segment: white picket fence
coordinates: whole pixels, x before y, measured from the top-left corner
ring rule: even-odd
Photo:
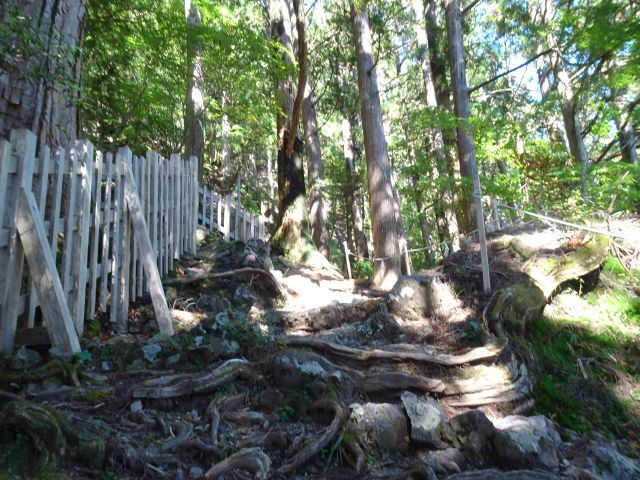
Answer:
[[[205,186],[199,186],[198,217],[198,223],[208,229],[220,231],[224,236],[224,240],[247,240],[253,238],[267,240],[266,218],[262,213],[258,216],[254,216],[242,208],[241,201],[241,184],[239,179],[236,184],[234,195],[222,195],[211,190]]]
[[[41,216],[48,245],[59,276],[66,302],[78,335],[82,334],[85,319],[95,317],[97,309],[105,313],[109,307],[111,322],[122,329],[126,328],[130,302],[148,292],[148,278],[143,275],[142,245],[136,242],[143,236],[133,235],[131,213],[125,202],[125,176],[130,168],[146,225],[160,276],[173,270],[174,259],[186,252],[195,253],[198,204],[197,158],[182,161],[176,153],[166,160],[153,151],[142,157],[134,156],[126,146],[115,154],[96,152],[89,141],[76,141],[70,150],[44,148],[36,159],[36,136],[27,130],[12,131],[10,141],[0,139],[0,273],[0,352],[7,354],[12,350],[16,330],[37,328],[41,321],[41,308],[34,284],[41,288],[42,278],[29,278],[30,269],[26,268],[23,247],[16,226],[16,217],[21,191],[33,192],[37,206],[34,210]]]

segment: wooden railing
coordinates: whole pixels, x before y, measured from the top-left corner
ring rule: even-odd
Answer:
[[[224,240],[247,240],[251,238],[266,240],[267,236],[266,219],[264,215],[254,216],[242,208],[241,201],[241,184],[239,179],[236,184],[235,194],[221,195],[209,189],[205,186],[200,186],[198,196],[198,223],[206,228],[219,231],[224,235]]]
[[[96,311],[109,312],[112,324],[122,330],[126,329],[130,301],[144,295],[149,289],[149,277],[142,274],[155,264],[146,261],[154,255],[160,276],[173,270],[174,261],[184,252],[195,253],[198,199],[197,158],[184,161],[174,154],[168,160],[151,151],[144,157],[137,157],[125,146],[115,154],[96,152],[89,141],[76,141],[69,150],[44,148],[36,159],[36,136],[27,130],[12,131],[10,141],[0,140],[0,353],[9,354],[12,350],[17,328],[31,329],[39,326],[42,320],[40,300],[35,291],[42,292],[44,278],[31,278],[32,264],[25,268],[25,231],[19,234],[16,220],[25,209],[18,199],[35,198],[32,210],[38,217],[35,222],[46,238],[44,255],[55,269],[77,334],[82,335],[85,319],[95,317]],[[126,199],[126,189],[135,199],[137,216],[132,224],[131,198]],[[142,252],[150,252],[143,260]]]

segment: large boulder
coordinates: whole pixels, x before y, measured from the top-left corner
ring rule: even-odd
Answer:
[[[493,449],[494,440],[496,433],[496,429],[493,424],[481,410],[471,410],[450,419],[447,425],[443,428],[442,433],[443,438],[454,447],[460,449],[465,456],[469,464],[479,467],[489,465],[494,465],[495,456]]]
[[[281,388],[295,390],[308,389],[318,397],[326,395],[332,392],[342,399],[348,399],[353,395],[354,381],[348,373],[322,356],[310,351],[293,349],[287,349],[277,355],[273,362],[273,368],[275,384]]]
[[[497,433],[494,437],[495,452],[501,464],[513,468],[541,468],[549,470],[556,469],[560,464],[559,451],[562,444],[560,437],[553,424],[549,419],[543,416],[526,417],[515,415],[493,420],[493,425],[497,428]]]
[[[400,452],[407,451],[409,444],[409,438],[407,421],[402,408],[395,404],[379,403],[367,403],[350,405],[351,413],[347,425],[347,430],[366,451],[381,450]]]
[[[457,301],[455,293],[449,285],[434,277],[423,275],[401,276],[389,294],[389,312],[406,320],[420,320],[435,314],[445,313],[446,307]]]
[[[587,470],[602,480],[631,480],[640,479],[640,463],[622,454],[612,445],[604,445],[592,442],[579,440],[571,446],[567,454],[574,468]]]
[[[447,480],[532,480],[562,480],[562,477],[552,473],[541,471],[525,470],[521,470],[505,472],[495,469],[489,469],[485,470],[481,470],[465,472],[447,477]]]
[[[410,436],[412,441],[437,448],[442,448],[446,447],[441,437],[441,430],[447,419],[447,415],[436,400],[428,396],[420,397],[409,391],[405,391],[401,396],[402,402],[410,422]]]

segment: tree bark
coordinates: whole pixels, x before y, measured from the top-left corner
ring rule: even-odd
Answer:
[[[365,9],[357,11],[352,2],[352,19],[357,58],[358,78],[366,156],[374,250],[377,258],[374,262],[373,284],[383,289],[391,289],[401,274],[401,267],[399,245],[399,229],[396,218],[391,166],[389,161],[384,133],[376,69],[372,48],[368,14]]]
[[[330,255],[326,225],[327,211],[321,185],[323,178],[322,158],[315,105],[309,71],[307,69],[307,75],[303,105],[303,119],[306,149],[307,169],[307,179],[309,187],[309,221],[313,240],[320,253],[328,259]]]
[[[204,171],[203,164],[205,136],[204,127],[204,74],[200,56],[201,44],[195,37],[196,31],[201,25],[200,13],[193,0],[185,0],[184,5],[187,24],[187,57],[188,61],[187,82],[186,103],[184,125],[184,146],[186,159],[196,155],[198,159],[198,178],[201,183],[204,179]]]
[[[15,33],[36,36],[36,49],[19,59],[5,70],[0,67],[0,137],[8,138],[12,129],[24,128],[32,130],[37,136],[39,149],[46,145],[53,147],[68,147],[77,137],[79,127],[77,109],[81,81],[82,57],[80,48],[83,44],[84,26],[86,15],[86,0],[39,0],[27,1],[9,0],[3,5],[0,16],[11,15],[19,13],[29,21],[29,26],[33,31]],[[19,35],[14,41],[25,42]],[[4,24],[7,19],[1,18]]]
[[[489,272],[484,219],[481,200],[482,196],[476,162],[473,136],[468,123],[470,116],[470,102],[465,70],[465,63],[462,40],[462,26],[459,0],[445,0],[445,9],[449,46],[449,54],[452,84],[454,96],[455,115],[460,123],[457,128],[457,141],[459,160],[462,175],[470,179],[473,186],[473,191],[471,195],[465,193],[466,215],[470,221],[473,213],[475,214],[480,246],[481,259],[483,275],[483,284],[485,292],[491,290]]]

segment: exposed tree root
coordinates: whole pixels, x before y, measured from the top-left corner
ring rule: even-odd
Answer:
[[[258,447],[252,448],[242,449],[211,467],[205,474],[205,479],[210,480],[215,480],[226,474],[236,470],[247,470],[257,479],[265,479],[268,477],[271,465],[271,459]]]
[[[310,441],[300,449],[301,450],[297,453],[278,469],[278,474],[285,474],[293,471],[305,463],[316,455],[331,442],[341,429],[346,417],[343,409],[338,403],[331,401],[326,400],[319,401],[312,405],[312,408],[319,409],[321,408],[334,410],[334,418],[331,423],[320,436]]]
[[[346,323],[358,323],[365,320],[379,309],[382,302],[381,298],[349,304],[332,305],[298,312],[279,311],[275,311],[269,314],[269,321],[281,325],[285,328],[311,332],[316,332],[340,326]]]
[[[388,372],[378,372],[370,374],[363,374],[359,379],[357,387],[359,391],[366,393],[384,392],[391,390],[415,390],[432,393],[441,393],[445,392],[445,384],[442,380],[430,378],[418,375],[399,372],[390,371]]]
[[[230,359],[211,371],[205,371],[194,374],[187,374],[171,375],[147,380],[141,385],[134,387],[132,395],[136,398],[172,398],[185,395],[207,393],[212,391],[220,386],[228,383],[239,377],[246,378],[250,377],[253,371],[251,363],[241,359]]]
[[[209,280],[231,276],[244,275],[259,275],[264,277],[271,283],[275,290],[278,297],[285,299],[289,298],[289,294],[271,272],[258,268],[247,267],[223,272],[210,273],[201,275],[176,278],[163,280],[163,286],[185,286],[195,284]]]
[[[494,339],[493,343],[472,349],[465,353],[460,355],[441,354],[425,352],[411,351],[364,350],[343,346],[335,343],[308,337],[289,336],[279,340],[289,346],[308,347],[334,355],[353,360],[367,362],[371,361],[384,360],[400,362],[409,361],[421,362],[447,366],[456,366],[496,358],[503,350],[506,345],[506,339]]]

